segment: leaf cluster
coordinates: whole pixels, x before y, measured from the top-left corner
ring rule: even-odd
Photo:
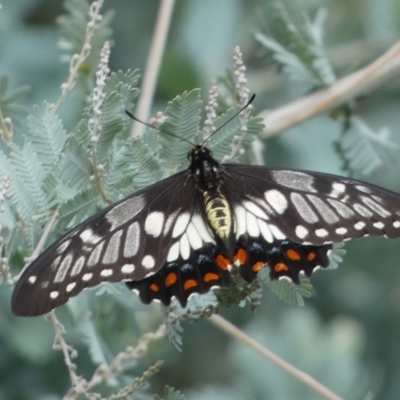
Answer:
[[[328,13],[325,8],[319,8],[311,22],[306,16],[303,23],[300,27],[295,23],[283,4],[279,2],[275,8],[275,30],[273,36],[260,32],[255,33],[255,39],[272,55],[273,59],[283,73],[288,75],[292,80],[306,85],[309,91],[313,91],[326,88],[337,81],[337,77],[329,59],[326,55],[324,40],[324,28]],[[354,175],[367,175],[390,165],[399,156],[399,147],[390,138],[390,133],[388,129],[383,127],[376,131],[368,126],[361,116],[356,114],[357,99],[353,99],[348,104],[342,105],[331,113],[331,117],[339,121],[341,134],[334,146],[343,161],[343,169],[347,170]]]

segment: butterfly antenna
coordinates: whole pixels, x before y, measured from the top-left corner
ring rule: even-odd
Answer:
[[[231,121],[235,118],[251,104],[255,98],[255,94],[253,94],[249,100],[244,107],[243,107],[229,119],[223,124],[219,127],[206,138],[202,144],[202,146],[204,146],[206,142],[210,140],[211,137],[225,126]]]
[[[129,117],[135,121],[140,123],[146,126],[171,136],[177,138],[186,142],[193,146],[194,146],[194,144],[186,139],[167,131],[161,129],[157,127],[145,122],[140,120],[137,118],[132,114],[129,111],[125,110],[125,112]]]

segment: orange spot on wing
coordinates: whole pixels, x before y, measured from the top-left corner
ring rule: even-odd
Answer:
[[[313,261],[316,257],[316,253],[314,252],[310,252],[307,256],[307,260],[309,261]]]
[[[296,261],[301,260],[301,256],[300,255],[296,250],[292,249],[288,249],[286,252],[286,254],[290,260]]]
[[[245,249],[241,248],[240,247],[234,256],[233,260],[235,264],[242,265],[246,262],[247,258],[247,253]]]
[[[252,266],[252,270],[255,272],[258,272],[259,271],[265,266],[265,262],[261,261],[260,261],[256,263]]]
[[[289,270],[289,267],[284,263],[280,262],[276,264],[275,264],[274,268],[275,272],[285,272]]]
[[[168,287],[176,283],[177,279],[177,274],[174,272],[170,272],[165,279],[165,286]]]
[[[159,286],[156,284],[154,283],[150,285],[150,289],[154,292],[158,292],[159,290]]]
[[[219,267],[223,270],[227,270],[228,268],[231,264],[230,260],[226,258],[226,257],[221,254],[219,254],[216,258],[216,262]]]
[[[196,280],[192,279],[187,279],[189,280],[186,280],[183,286],[185,290],[188,290],[192,288],[197,286],[198,284]]]
[[[205,282],[209,282],[215,280],[219,280],[219,276],[218,274],[209,272],[210,273],[206,273],[203,279],[204,279]]]

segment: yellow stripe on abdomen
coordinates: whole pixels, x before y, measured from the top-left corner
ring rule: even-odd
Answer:
[[[207,217],[212,227],[217,235],[222,239],[226,239],[230,236],[232,220],[229,205],[227,201],[223,195],[217,190],[213,190],[211,191],[203,191],[205,205],[205,209]]]

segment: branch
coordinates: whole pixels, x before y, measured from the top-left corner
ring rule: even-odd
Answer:
[[[133,347],[130,346],[126,348],[126,350],[118,354],[110,364],[109,366],[100,365],[95,372],[92,378],[88,383],[87,390],[91,389],[95,386],[105,381],[112,376],[120,372],[121,372],[123,364],[129,360],[142,358],[147,352],[149,343],[152,341],[162,339],[166,334],[166,328],[164,324],[161,324],[157,331],[153,333],[151,332],[146,334],[141,337],[137,346]]]
[[[141,91],[140,98],[137,106],[136,117],[143,121],[147,121],[149,116],[151,105],[153,98],[157,79],[164,50],[174,5],[174,0],[162,0],[157,19],[151,47],[147,61]],[[133,126],[131,137],[140,137],[142,133],[144,126],[143,124],[136,122]]]
[[[62,325],[57,318],[54,310],[46,315],[51,321],[53,325],[55,332],[55,338],[54,342],[53,349],[56,350],[62,351],[64,357],[64,361],[69,371],[71,381],[73,390],[75,393],[82,394],[86,392],[87,382],[86,380],[76,374],[76,364],[72,362],[72,359],[77,357],[78,354],[75,349],[71,346],[67,345],[64,339],[66,333],[65,329]]]
[[[301,371],[285,361],[270,351],[262,346],[222,317],[218,315],[212,315],[209,320],[222,330],[254,349],[267,359],[275,364],[289,374],[321,395],[326,399],[331,400],[342,400],[341,398],[307,374]]]
[[[368,66],[338,81],[334,84],[326,89],[321,90],[272,111],[265,110],[258,115],[264,118],[264,123],[265,127],[261,137],[265,139],[275,136],[282,131],[300,123],[308,119],[333,108],[353,98],[379,87],[384,83],[400,74],[400,42],[398,42],[383,55]]]
[[[80,54],[74,54],[71,58],[69,76],[66,82],[61,85],[62,92],[60,97],[54,107],[54,111],[56,114],[64,101],[67,95],[73,88],[77,79],[81,67],[90,54],[92,48],[91,43],[94,34],[98,28],[102,18],[100,13],[104,0],[97,0],[91,4],[89,12],[89,20],[87,24],[84,42]]]

